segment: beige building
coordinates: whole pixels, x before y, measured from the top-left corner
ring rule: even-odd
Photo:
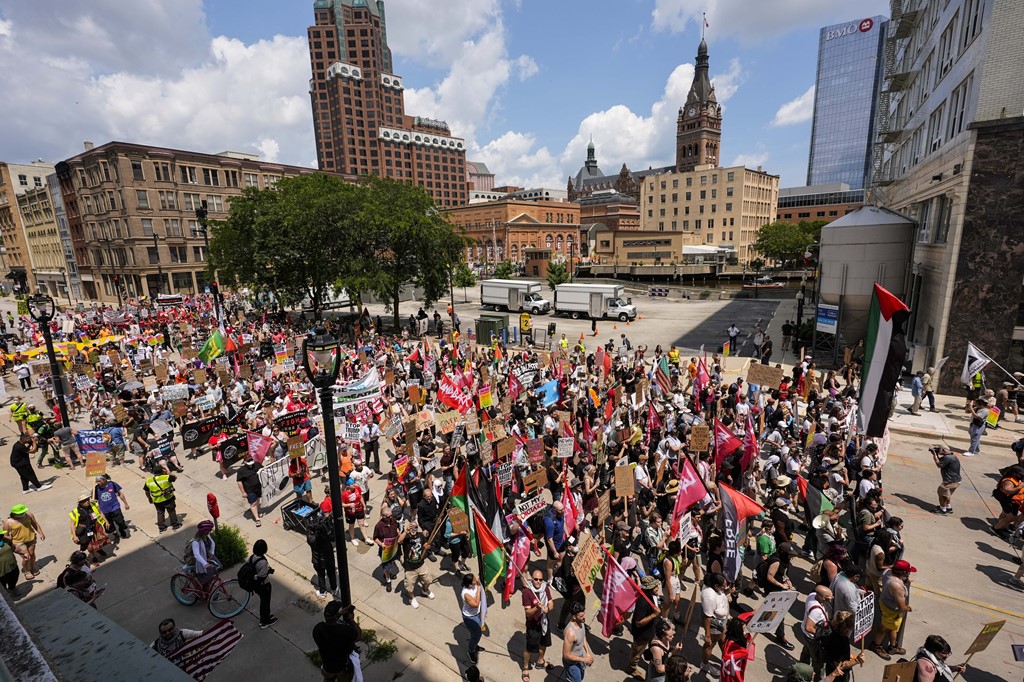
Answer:
[[[720,247],[734,249],[741,264],[757,257],[751,249],[760,227],[775,220],[778,200],[779,176],[739,166],[724,168],[705,164],[687,172],[669,171],[643,176],[641,184],[641,230],[647,232],[681,232],[688,244]]]
[[[30,265],[32,290],[58,298],[68,296],[67,267],[57,221],[53,207],[50,191],[48,185],[41,188],[34,188],[18,196],[18,207],[22,222]]]
[[[18,198],[30,190],[45,189],[47,185],[46,177],[54,172],[54,166],[40,160],[29,164],[17,164],[0,162],[0,237],[3,243],[1,253],[3,271],[0,278],[6,280],[26,291],[32,282],[31,262],[20,212]]]
[[[526,249],[549,249],[552,254],[551,259],[558,261],[581,258],[578,247],[580,240],[580,205],[565,201],[503,198],[498,200],[469,204],[440,211],[459,233],[475,242],[466,249],[467,262],[479,264],[508,260],[518,264],[524,262]]]
[[[119,142],[112,142],[95,148],[87,142],[85,152],[58,164],[56,170],[85,298],[115,303],[119,297],[154,296],[159,293],[197,293],[208,283],[205,238],[195,211],[205,205],[210,222],[227,219],[231,200],[249,187],[270,188],[282,177],[319,171],[261,161],[255,155],[227,152],[215,155]],[[115,280],[122,291],[115,290]]]

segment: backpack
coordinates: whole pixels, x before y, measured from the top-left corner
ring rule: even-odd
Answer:
[[[237,575],[238,584],[244,590],[251,593],[255,590],[257,582],[257,573],[254,561],[256,555],[252,555],[239,569]]]

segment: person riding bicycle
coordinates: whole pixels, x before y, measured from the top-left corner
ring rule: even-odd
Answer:
[[[198,524],[196,533],[186,548],[184,570],[194,574],[205,588],[211,580],[217,577],[222,564],[216,555],[216,544],[211,535],[214,525],[213,521],[205,520]]]

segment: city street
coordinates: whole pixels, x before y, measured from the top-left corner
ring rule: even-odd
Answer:
[[[919,434],[896,426],[883,479],[889,511],[905,519],[906,556],[918,569],[904,646],[912,652],[929,633],[941,634],[953,645],[955,663],[985,622],[1008,620],[990,649],[973,657],[966,680],[1004,680],[1018,677],[1021,664],[1014,662],[1009,644],[1024,642],[1024,616],[1020,592],[1007,581],[1016,569],[1012,550],[985,528],[993,513],[993,472],[1013,461],[1006,444],[1024,433],[1024,426],[1009,424],[986,439],[982,456],[962,460],[965,482],[956,493],[953,516],[932,515],[938,476],[926,449],[938,436],[929,436],[927,424],[916,423]],[[131,508],[127,515],[138,530],[97,570],[97,581],[109,587],[98,603],[102,612],[146,642],[155,638],[157,622],[170,615],[183,627],[204,628],[214,621],[202,606],[185,608],[172,599],[167,583],[197,522],[206,517],[206,493],[218,495],[223,523],[238,525],[251,543],[261,537],[267,540],[275,567],[273,609],[280,619],[272,629],[260,630],[252,612],[235,619],[246,638],[209,680],[237,679],[258,670],[267,677],[316,680],[321,677],[303,653],[315,649],[310,633],[325,602],[317,599],[308,577],[313,574],[304,535],[281,527],[280,508],[292,496],[287,492],[269,509],[259,530],[249,518],[235,482],[216,479],[216,465],[207,457],[188,461],[176,487],[184,528],[158,534],[153,510],[142,495],[142,473],[133,465],[111,469],[114,480],[124,486]],[[348,545],[353,592],[363,626],[375,629],[379,638],[396,640],[397,652],[389,661],[366,668],[367,679],[455,680],[468,661],[465,651],[466,634],[459,612],[456,579],[447,558],[429,565],[436,578],[434,601],[421,599],[418,611],[406,606],[397,591],[389,593],[381,584],[376,551],[362,544]],[[54,488],[22,497],[12,471],[0,479],[0,498],[7,505],[25,501],[48,533],[39,548],[43,576],[18,590],[23,600],[51,588],[74,547],[69,539],[67,513],[80,492],[91,487],[81,469],[71,472],[43,468],[39,478],[54,482]],[[509,609],[494,604],[501,592],[493,589],[480,666],[489,679],[516,679],[523,645],[523,613],[516,594]],[[644,318],[624,330],[635,343],[657,344],[659,339],[684,337],[710,325],[703,319],[722,303],[673,303],[641,301]],[[622,679],[629,635],[606,642],[600,636],[596,596],[588,599],[587,610],[596,662],[587,679]],[[760,637],[756,660],[748,667],[747,680],[763,682],[791,662],[790,653]],[[939,430],[957,431],[959,398],[939,398],[944,415],[925,415]],[[881,679],[882,661],[869,652],[860,679]],[[684,640],[689,661],[699,660],[696,624]],[[370,527],[380,517],[376,506],[385,486],[379,477],[370,485],[374,505]],[[15,431],[7,418],[0,423],[9,448]],[[559,329],[574,330],[585,323],[558,319]],[[793,581],[799,591],[808,593],[812,586],[801,577]],[[465,322],[471,317],[472,305],[458,306]],[[744,608],[757,607],[748,598],[739,599]],[[314,494],[320,499],[323,487],[314,485]],[[548,654],[553,662],[561,660],[557,651]],[[7,393],[16,393],[8,376]],[[787,622],[794,625],[798,605]],[[415,306],[407,303],[403,310],[415,312]],[[797,569],[809,567],[798,559]]]

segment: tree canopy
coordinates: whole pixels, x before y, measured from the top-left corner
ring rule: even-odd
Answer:
[[[818,240],[822,226],[828,223],[824,221],[801,221],[797,224],[779,221],[762,226],[758,232],[757,239],[753,245],[754,250],[770,260],[779,261],[784,265],[791,262],[799,262],[809,246]]]
[[[569,282],[569,274],[565,263],[551,261],[548,265],[547,274],[547,282],[550,289],[554,290],[557,285]]]
[[[493,275],[494,278],[505,279],[511,278],[517,273],[514,265],[511,261],[505,260],[498,263],[495,268]]]
[[[342,288],[357,299],[365,292],[373,293],[393,314],[396,327],[399,319],[399,293],[404,285],[422,287],[427,305],[439,299],[448,291],[450,271],[466,243],[438,213],[425,189],[393,180],[371,177],[356,185],[334,176],[316,173],[282,179],[274,189],[249,189],[232,201],[228,219],[213,226],[209,257],[223,280],[234,287],[249,287],[259,293],[272,293],[280,305],[294,305],[308,296],[318,317],[326,293],[333,287]]]

